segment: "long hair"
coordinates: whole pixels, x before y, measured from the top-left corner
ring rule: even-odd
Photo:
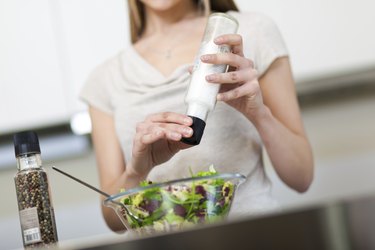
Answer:
[[[143,32],[145,28],[145,21],[146,17],[145,16],[144,5],[141,1],[137,0],[128,0],[129,19],[130,27],[131,39],[131,43],[138,41]],[[192,0],[197,6],[203,9],[204,15],[208,16],[212,12],[226,12],[231,10],[234,11],[238,11],[238,9],[234,1],[235,0]]]

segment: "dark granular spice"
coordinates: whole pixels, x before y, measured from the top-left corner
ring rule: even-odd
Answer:
[[[32,169],[19,172],[15,177],[16,192],[17,196],[23,234],[24,246],[28,248],[41,247],[45,247],[58,241],[53,208],[51,204],[47,174],[43,169],[39,168],[40,169]]]

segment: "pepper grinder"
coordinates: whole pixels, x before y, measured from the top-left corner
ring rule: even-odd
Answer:
[[[22,236],[23,240],[23,244],[26,249],[30,248],[41,247],[45,248],[58,242],[54,212],[51,200],[50,189],[47,173],[42,167],[41,153],[37,134],[33,131],[19,132],[13,136],[16,160],[18,170],[14,178],[15,182]]]

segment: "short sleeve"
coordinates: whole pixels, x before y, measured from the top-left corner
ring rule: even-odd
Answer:
[[[243,37],[243,48],[245,56],[254,61],[254,66],[257,70],[261,77],[268,69],[273,62],[279,57],[288,56],[288,51],[281,33],[277,25],[271,18],[264,14],[259,12],[240,12],[230,11],[228,13],[238,19],[239,23],[239,28],[238,33]]]
[[[106,62],[96,68],[92,71],[80,92],[79,96],[80,100],[84,101],[85,103],[98,109],[104,112],[111,114],[113,111],[113,107],[111,103],[111,92],[110,90],[112,82],[111,81],[110,71]]]
[[[270,18],[262,14],[258,14],[256,38],[255,49],[255,57],[256,59],[255,64],[257,68],[258,72],[260,76],[264,74],[275,60],[281,57],[288,56],[288,51],[285,43],[281,33],[278,27],[274,21]]]

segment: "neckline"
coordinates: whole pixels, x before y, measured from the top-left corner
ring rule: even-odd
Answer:
[[[189,66],[193,64],[194,63],[185,63],[180,65],[173,70],[172,73],[171,73],[167,75],[164,74],[158,69],[143,57],[135,48],[132,44],[129,47],[129,51],[136,57],[138,58],[138,62],[139,60],[143,65],[145,67],[149,69],[156,74],[162,79],[167,80],[175,77],[185,71]]]

